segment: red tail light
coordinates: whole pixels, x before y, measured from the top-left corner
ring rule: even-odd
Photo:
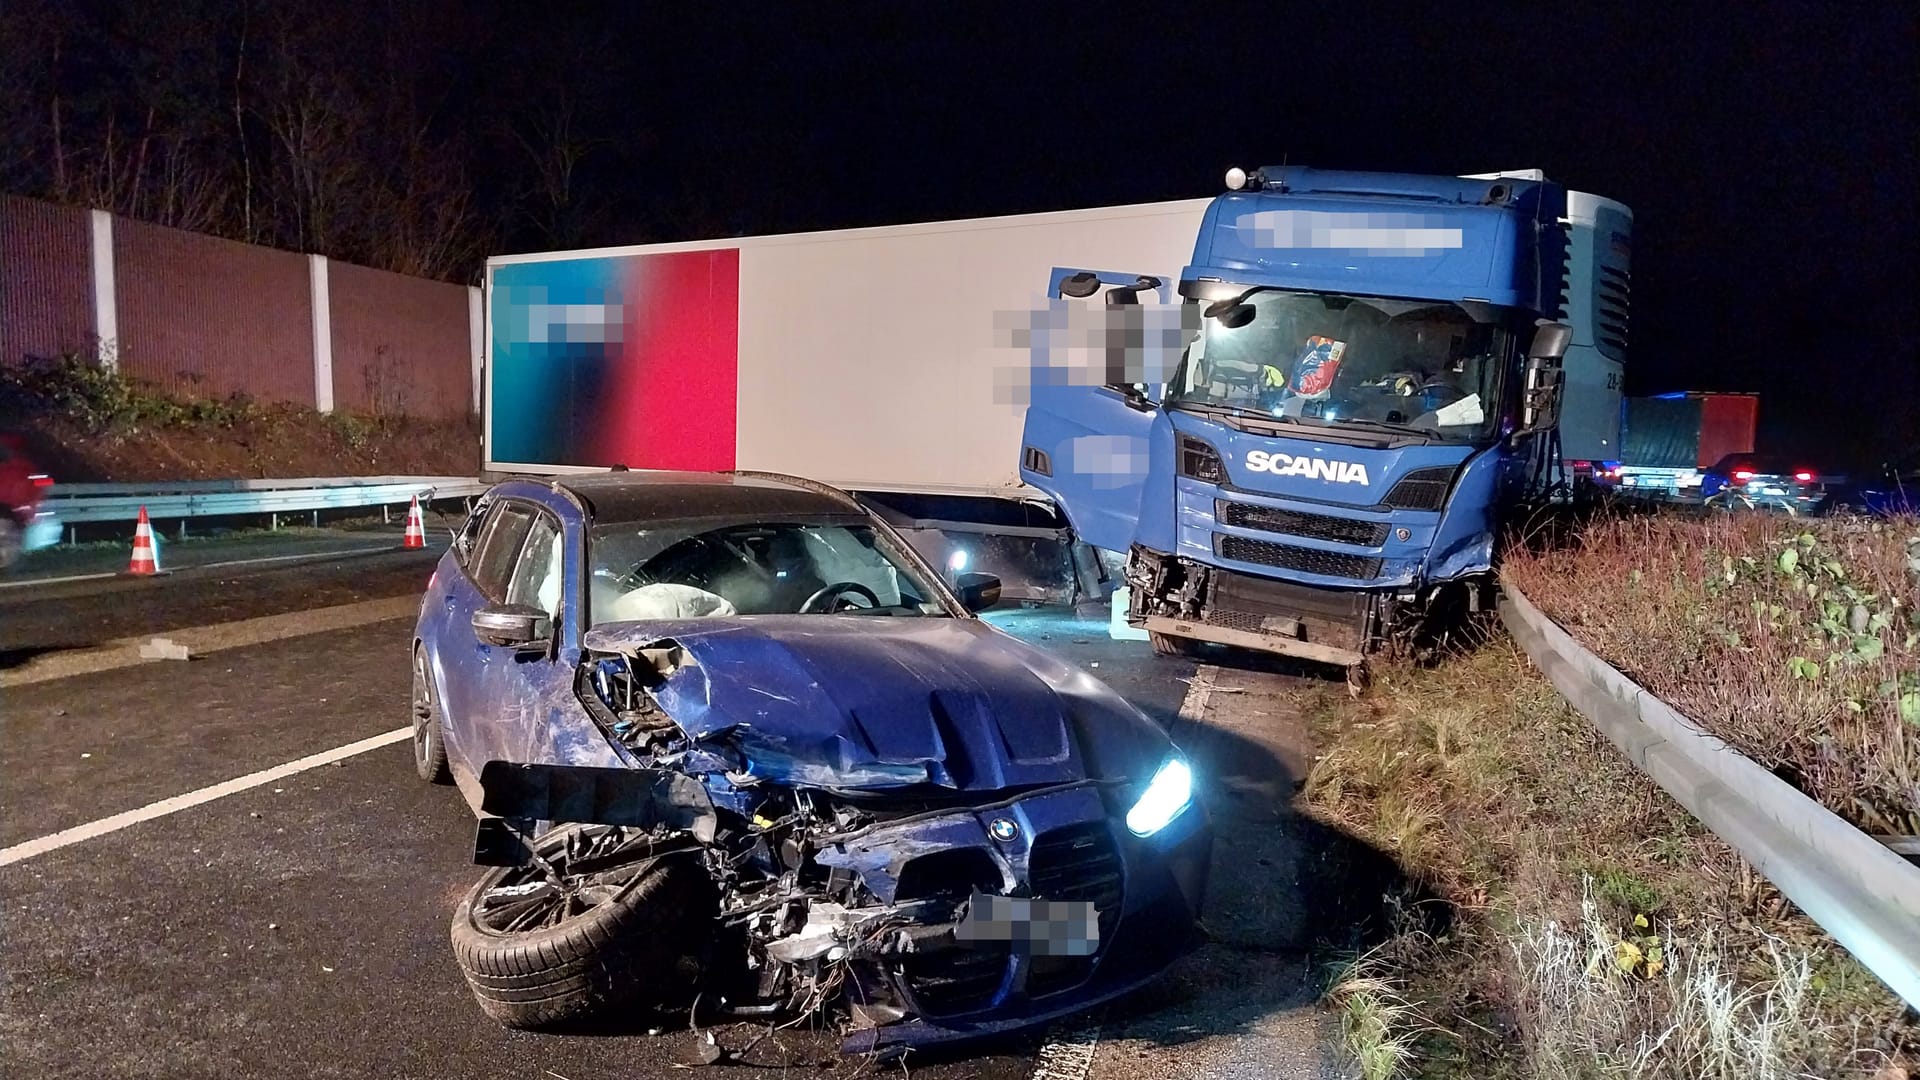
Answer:
[[[1732,479],[1735,484],[1743,484],[1755,476],[1754,471],[1749,469],[1737,469],[1732,474]]]
[[[43,474],[31,474],[30,479],[36,488],[46,488],[53,485],[54,481],[49,475]]]
[[[1801,470],[1794,473],[1795,480],[1804,483],[1811,483],[1815,478],[1815,474],[1807,470]]]

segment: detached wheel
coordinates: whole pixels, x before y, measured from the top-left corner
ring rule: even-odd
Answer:
[[[698,955],[712,934],[717,901],[707,871],[685,850],[653,857],[653,843],[644,835],[610,825],[563,826],[542,836],[533,847],[552,875],[535,865],[493,869],[465,895],[454,915],[450,934],[455,957],[481,1010],[504,1026],[521,1029],[569,1028],[600,1015],[659,1006],[687,988],[682,959]]]
[[[438,784],[450,784],[452,780],[445,746],[442,716],[426,666],[423,649],[416,645],[413,651],[413,677],[411,701],[412,729],[412,743],[417,772],[421,779]]]
[[[1154,631],[1150,631],[1148,637],[1154,654],[1164,656],[1185,657],[1193,655],[1196,646],[1192,640],[1174,635]]]

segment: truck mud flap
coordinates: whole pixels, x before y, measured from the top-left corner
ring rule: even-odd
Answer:
[[[1149,615],[1142,624],[1147,631],[1295,657],[1350,668],[1361,663],[1364,659],[1360,651],[1301,640],[1297,638],[1216,626],[1204,622]]]

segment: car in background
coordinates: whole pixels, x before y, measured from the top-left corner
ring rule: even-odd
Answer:
[[[0,502],[7,510],[0,518],[0,569],[10,568],[24,553],[57,543],[60,535],[59,525],[52,511],[43,507],[43,499],[53,483],[52,478],[39,470],[28,455],[24,439],[17,434],[0,432]]]
[[[1120,996],[1154,978],[1194,945],[1212,838],[1188,763],[1157,724],[1093,677],[975,617],[998,600],[997,577],[956,571],[951,586],[882,519],[841,490],[774,473],[618,473],[502,482],[483,497],[433,574],[413,637],[413,751],[421,778],[456,784],[481,819],[474,859],[493,868],[458,903],[451,932],[455,955],[482,1010],[509,1027],[547,1028],[697,1000],[768,1021],[829,1013],[844,1026],[848,1052],[922,1047],[1043,1024]]]
[[[1700,497],[1705,506],[1723,510],[1771,510],[1797,515],[1812,514],[1824,509],[1830,497],[1820,473],[1796,459],[1758,453],[1737,453],[1725,456],[1701,474]]]

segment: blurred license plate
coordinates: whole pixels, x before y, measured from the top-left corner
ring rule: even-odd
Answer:
[[[1098,912],[1093,902],[1048,900],[998,896],[975,893],[956,932],[956,941],[976,948],[1008,943],[1014,950],[1038,956],[1091,956],[1097,951],[1099,942]]]

